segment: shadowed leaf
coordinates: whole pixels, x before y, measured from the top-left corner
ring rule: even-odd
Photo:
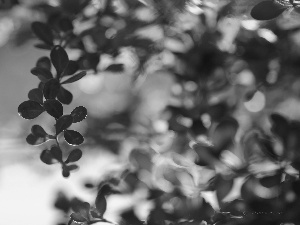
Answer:
[[[254,6],[251,11],[251,15],[254,19],[259,20],[270,20],[275,18],[282,14],[287,8],[288,7],[285,7],[272,1],[263,1]]]
[[[64,162],[66,163],[75,162],[79,160],[82,156],[82,151],[80,149],[76,149],[72,151],[71,152],[68,157],[66,161]]]
[[[66,104],[70,104],[72,102],[73,98],[73,97],[72,93],[61,86],[60,85],[59,93],[58,91],[57,98],[61,103]]]
[[[56,134],[60,134],[59,133],[65,130],[72,125],[73,121],[73,117],[70,115],[64,115],[62,116],[57,120],[56,125]]]
[[[47,141],[46,137],[38,137],[32,134],[29,134],[26,138],[26,142],[31,145],[36,145],[34,146],[40,145]]]
[[[70,115],[73,117],[73,123],[75,123],[79,122],[83,120],[87,117],[87,109],[85,107],[81,106],[80,106],[78,107],[77,107],[72,111]]]
[[[65,70],[64,71],[64,76],[72,75],[78,71],[79,70],[79,66],[77,62],[72,60],[70,60]]]
[[[52,80],[47,81],[44,86],[43,93],[45,98],[48,99],[55,99],[59,91],[60,87],[59,81],[55,79],[50,79]]]
[[[60,148],[56,146],[52,146],[50,151],[53,157],[54,158],[60,162],[62,162],[62,152]]]
[[[107,205],[106,199],[103,192],[102,193],[101,188],[98,193],[95,201],[95,205],[97,209],[100,216],[103,216],[104,212],[105,213]]]
[[[124,70],[124,65],[122,64],[113,64],[109,66],[104,70],[110,72],[115,72],[115,73],[119,72],[123,72]]]
[[[18,108],[18,112],[20,116],[26,119],[33,119],[39,116],[44,110],[42,106],[37,102],[30,100],[29,100],[20,104]]]
[[[39,125],[33,125],[31,129],[32,134],[38,137],[42,137],[42,138],[47,136],[48,135],[43,128]]]
[[[34,67],[31,71],[32,74],[37,76],[43,83],[45,83],[49,80],[53,78],[53,77],[52,73],[48,70],[44,68],[40,67]]]
[[[49,99],[44,102],[44,107],[48,114],[58,119],[60,117],[63,115],[63,108],[62,104],[58,101],[53,99]]]
[[[41,161],[48,165],[53,164],[53,158],[51,152],[48,150],[43,150],[40,156]]]
[[[52,63],[54,66],[57,72],[57,78],[60,78],[62,74],[62,73],[67,66],[69,61],[69,60],[68,56],[66,52],[61,46],[57,45],[56,46],[55,45],[51,51],[50,56]]]
[[[75,82],[79,80],[86,75],[86,71],[82,71],[73,76],[61,83],[62,84],[66,84]]]
[[[82,135],[78,132],[73,130],[65,130],[64,133],[65,140],[71,145],[79,145],[83,143],[84,139]]]
[[[33,22],[31,27],[35,35],[41,40],[48,45],[53,45],[53,36],[51,28],[46,24],[41,22]]]
[[[39,88],[35,88],[35,89],[30,90],[28,94],[28,98],[33,101],[40,103],[38,104],[43,104],[43,93]]]
[[[36,64],[36,67],[43,68],[49,71],[51,71],[51,62],[49,58],[45,56],[40,58],[39,58]]]

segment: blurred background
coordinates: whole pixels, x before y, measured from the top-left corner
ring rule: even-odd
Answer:
[[[95,200],[95,188],[103,179],[119,173],[124,168],[130,168],[128,158],[131,150],[137,147],[153,149],[161,157],[157,161],[154,183],[165,191],[170,191],[171,174],[167,183],[159,174],[160,166],[165,166],[164,159],[171,155],[181,162],[183,155],[188,159],[187,163],[195,183],[182,175],[181,182],[177,183],[190,197],[197,193],[196,189],[202,188],[214,174],[211,170],[190,166],[196,157],[187,147],[186,132],[196,140],[202,140],[205,135],[209,136],[221,119],[228,115],[232,115],[240,125],[239,129],[234,138],[238,143],[248,129],[262,127],[265,131],[271,127],[268,118],[271,112],[277,112],[291,119],[300,119],[300,89],[299,68],[300,50],[299,33],[300,21],[297,13],[285,15],[269,23],[259,22],[248,17],[251,7],[261,1],[216,1],[194,1],[183,11],[176,11],[178,17],[163,14],[168,19],[175,19],[168,25],[173,28],[167,31],[156,26],[139,31],[139,35],[149,38],[160,47],[154,50],[148,46],[142,46],[140,51],[133,51],[130,47],[121,49],[117,58],[106,52],[101,55],[101,60],[96,62],[95,68],[89,68],[86,76],[78,82],[64,86],[74,94],[74,101],[64,108],[64,113],[69,113],[77,106],[82,105],[88,109],[88,119],[81,123],[74,125],[75,129],[83,133],[86,141],[81,148],[84,154],[79,163],[80,169],[66,179],[61,176],[61,168],[56,165],[50,166],[42,163],[39,159],[41,150],[46,146],[29,146],[24,139],[30,132],[31,125],[39,124],[49,131],[53,130],[53,118],[43,114],[37,119],[33,121],[23,120],[17,113],[18,105],[27,99],[27,92],[38,86],[38,80],[30,72],[40,57],[49,55],[49,51],[33,47],[39,42],[30,30],[31,22],[45,19],[43,3],[47,2],[52,7],[59,5],[61,1],[23,0],[1,0],[0,5],[0,108],[0,198],[1,224],[16,225],[22,224],[43,225],[65,224],[67,216],[56,209],[60,207],[57,199],[67,199],[75,196],[91,203]],[[151,203],[141,200],[146,196],[142,187],[138,192],[110,197],[106,216],[108,220],[116,221],[120,212],[134,206],[134,202],[139,202],[139,208],[136,212],[140,218],[144,218],[151,207]],[[119,0],[116,5],[116,11],[123,16],[133,12],[136,17],[145,21],[152,21],[163,17],[146,8],[148,1],[136,1],[143,5],[136,8],[126,1]],[[92,38],[100,41],[85,40],[86,48],[92,48],[96,45],[105,46],[101,41],[112,39],[125,24],[112,18],[102,20],[114,28],[105,30],[105,36],[97,33]],[[194,109],[198,110],[195,105],[202,101],[201,95],[212,110],[202,107],[201,116],[194,117]],[[85,13],[92,16],[95,9],[100,10],[105,1],[98,0],[92,3]],[[104,71],[113,62],[123,62],[125,69],[121,71]],[[215,209],[219,207],[217,199],[208,191],[205,196]],[[146,61],[145,70],[136,72],[142,62],[142,55],[151,55]],[[70,59],[78,59],[78,50],[67,49]],[[243,160],[229,154],[230,163],[242,164]],[[207,85],[208,93],[198,93],[204,79]],[[238,146],[231,149],[238,157],[242,157]],[[80,29],[84,30],[89,25],[82,23]],[[151,176],[146,171],[141,177]],[[71,148],[65,145],[66,151],[70,152]],[[214,42],[214,47],[210,48],[210,42]],[[201,176],[195,175],[201,170]],[[201,121],[201,127],[197,122]]]

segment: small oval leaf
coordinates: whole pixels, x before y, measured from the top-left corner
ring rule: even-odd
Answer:
[[[57,72],[57,78],[60,78],[63,72],[67,66],[69,62],[69,59],[67,54],[65,50],[61,46],[57,45],[56,46],[55,45],[51,51],[50,56],[52,63],[54,66]]]
[[[45,56],[40,58],[39,58],[36,64],[36,67],[43,68],[49,71],[51,71],[51,62],[49,58]]]
[[[43,104],[43,93],[39,88],[35,88],[35,89],[30,90],[28,94],[28,98],[33,101],[40,103],[38,104]]]
[[[40,22],[33,22],[31,27],[35,35],[46,44],[49,45],[53,45],[53,34],[51,29],[47,24]]]
[[[63,115],[63,108],[62,104],[58,101],[53,99],[49,99],[44,102],[44,107],[48,114],[58,119],[59,118]]]
[[[72,60],[70,60],[65,70],[64,71],[64,76],[72,75],[78,71],[79,70],[79,66],[77,62]]]
[[[24,102],[19,105],[18,110],[19,115],[25,119],[33,119],[39,116],[44,110],[42,106],[37,102],[30,100]]]
[[[61,86],[57,95],[57,98],[61,103],[66,104],[67,104],[67,105],[71,103],[73,99],[73,97],[72,93]]]
[[[69,155],[66,161],[64,162],[66,163],[75,162],[79,160],[82,156],[82,151],[79,149],[74,149]]]
[[[38,146],[36,145],[40,145],[47,141],[46,137],[38,137],[32,134],[29,134],[26,138],[26,142],[31,145]]]
[[[123,72],[124,70],[124,66],[125,65],[121,64],[117,63],[119,64],[112,64],[108,66],[105,70],[105,71],[117,73],[119,72]]]
[[[61,83],[62,84],[66,84],[75,82],[79,80],[86,75],[86,71],[82,71],[73,76]]]
[[[70,115],[73,117],[73,123],[75,123],[79,122],[83,120],[87,117],[87,110],[84,106],[81,106],[77,107],[72,111]]]
[[[250,14],[254,19],[259,20],[270,20],[275,18],[282,14],[282,13],[288,8],[276,3],[273,1],[264,1],[259,3],[253,7]]]
[[[60,117],[57,121],[55,127],[56,125],[56,134],[58,134],[63,131],[65,130],[72,125],[73,121],[73,117],[70,115],[64,115]]]
[[[55,99],[58,93],[60,88],[60,84],[58,80],[54,79],[50,79],[52,80],[47,81],[44,86],[43,91],[44,97],[47,99]]]
[[[57,146],[53,146],[50,151],[53,157],[54,158],[60,162],[62,162],[62,150]]]
[[[97,196],[95,201],[95,205],[97,209],[100,216],[103,216],[104,212],[105,213],[107,206],[107,204],[106,199],[104,195],[100,190]]]
[[[48,70],[44,68],[38,67],[33,67],[35,68],[31,69],[31,73],[36,76],[44,83],[45,83],[49,80],[53,78],[53,77],[52,73]]]
[[[37,137],[41,137],[43,138],[47,136],[48,135],[43,128],[39,125],[33,125],[31,129],[32,134],[36,136]]]
[[[43,150],[40,156],[41,161],[45,163],[46,164],[50,165],[53,164],[53,158],[51,152],[48,150]]]
[[[73,130],[65,130],[64,133],[65,140],[71,145],[79,145],[83,143],[84,139],[82,135],[78,132]]]

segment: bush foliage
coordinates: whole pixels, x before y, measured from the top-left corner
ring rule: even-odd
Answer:
[[[85,153],[77,147],[83,143],[103,146],[120,156],[122,152],[122,141],[132,138],[136,143],[127,158],[128,163],[118,175],[111,175],[97,184],[85,184],[96,192],[95,201],[89,203],[75,197],[69,200],[62,192],[57,198],[55,206],[70,218],[65,224],[92,224],[100,222],[114,223],[104,218],[109,195],[133,194],[141,190],[146,190],[148,194],[144,200],[153,204],[146,218],[139,218],[134,210],[141,204],[136,202],[135,207],[122,213],[117,224],[132,225],[146,225],[265,224],[300,224],[300,183],[299,179],[300,161],[300,116],[291,116],[277,109],[282,101],[299,98],[299,44],[297,40],[300,27],[298,13],[299,1],[287,0],[246,1],[186,0],[63,0],[37,2],[28,6],[33,12],[38,12],[41,20],[32,22],[31,29],[38,42],[35,47],[45,50],[45,56],[38,59],[31,72],[39,81],[39,85],[28,92],[28,99],[19,105],[18,114],[26,119],[34,119],[46,112],[55,119],[53,133],[47,133],[41,125],[33,125],[26,140],[29,145],[42,145],[46,142],[52,143],[41,152],[40,159],[45,164],[61,164],[63,177],[69,177],[71,171],[78,169],[76,163]],[[74,83],[86,76],[100,76],[104,73],[113,74],[131,74],[133,88],[147,75],[151,76],[153,70],[167,72],[173,79],[172,98],[158,117],[151,118],[145,125],[131,115],[139,102],[120,113],[103,120],[87,116],[89,111],[83,106],[77,106],[67,115],[63,109],[73,101],[73,95],[65,85]],[[70,128],[74,123],[78,123],[86,118],[89,125],[84,135]],[[128,65],[118,57],[125,51],[136,60],[135,65]],[[208,192],[215,193],[216,205],[212,205],[204,196]],[[104,56],[111,56],[111,64],[103,68],[99,66]],[[65,148],[66,144],[76,147],[67,155]],[[111,139],[111,134],[119,134],[122,138]],[[20,3],[12,0],[7,8]],[[100,130],[107,135],[98,135]],[[76,58],[70,55],[75,52]]]

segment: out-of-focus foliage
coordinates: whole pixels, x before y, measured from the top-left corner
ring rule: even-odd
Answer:
[[[18,112],[24,119],[33,119],[45,112],[55,119],[54,128],[49,135],[40,125],[34,125],[26,140],[29,144],[38,145],[48,141],[54,142],[42,151],[40,159],[46,164],[61,163],[63,177],[68,177],[71,171],[78,169],[75,163],[86,153],[77,148],[70,152],[63,149],[66,145],[60,136],[70,145],[81,145],[86,138],[85,146],[98,146],[114,153],[125,166],[115,174],[110,173],[98,183],[90,183],[85,186],[95,191],[95,201],[88,203],[76,198],[68,199],[62,192],[58,195],[55,206],[70,217],[68,224],[92,224],[100,222],[113,223],[104,219],[110,195],[134,194],[140,192],[146,193],[141,201],[136,201],[133,206],[119,216],[119,223],[124,225],[215,224],[299,224],[300,196],[299,187],[300,153],[300,116],[295,105],[287,107],[289,101],[299,103],[299,59],[300,55],[298,1],[254,1],[237,0],[233,1],[201,0],[61,0],[55,1],[12,2],[7,8],[23,7],[37,15],[38,21],[32,21],[31,29],[37,40],[36,47],[45,50],[45,57],[39,58],[31,73],[40,80],[40,84],[29,92],[28,99],[19,105]],[[64,114],[64,107],[72,102],[73,96],[66,84],[74,85],[87,77],[105,76],[104,74],[130,80],[132,89],[128,91],[130,99],[121,110],[87,118],[87,127],[83,136],[69,127],[87,117],[89,109],[82,106],[77,107],[69,114]],[[157,73],[163,74],[171,80],[168,84],[156,84],[163,89],[170,89],[169,95],[151,99],[141,83]],[[146,218],[140,218],[136,213],[143,201],[153,204]],[[215,201],[207,201],[204,195],[208,192],[214,193]]]

